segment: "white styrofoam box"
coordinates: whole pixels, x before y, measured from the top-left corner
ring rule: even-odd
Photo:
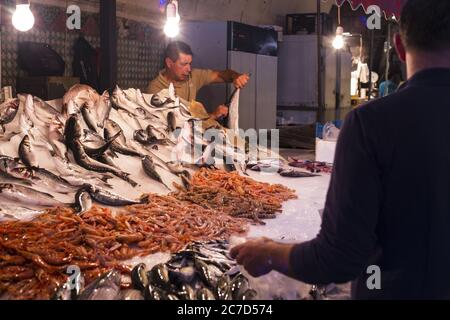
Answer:
[[[316,161],[330,163],[334,163],[334,158],[336,146],[336,142],[334,141],[325,141],[321,139],[317,138],[316,139]]]

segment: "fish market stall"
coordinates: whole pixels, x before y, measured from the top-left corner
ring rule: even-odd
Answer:
[[[134,89],[123,90],[117,87],[111,96],[106,92],[101,96],[87,86],[75,85],[65,96],[62,102],[48,103],[30,95],[22,95],[1,105],[0,182],[0,295],[5,299],[218,299],[304,298],[310,287],[290,280],[276,279],[284,289],[276,291],[277,286],[264,286],[244,273],[228,255],[229,247],[244,237],[264,236],[285,241],[303,241],[313,238],[319,230],[320,214],[329,180],[329,173],[324,169],[320,176],[314,168],[312,175],[301,167],[311,165],[296,161],[285,161],[259,145],[253,150],[232,133],[236,128],[225,129],[176,95],[172,87],[156,95],[145,95]],[[215,139],[202,137],[208,129],[214,130]],[[269,174],[267,168],[276,168]]]

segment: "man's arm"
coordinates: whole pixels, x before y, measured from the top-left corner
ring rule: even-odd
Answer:
[[[232,249],[232,255],[238,259],[251,274],[258,276],[266,273],[274,269],[304,282],[316,284],[343,283],[354,279],[361,274],[376,246],[377,238],[375,229],[377,224],[382,194],[382,190],[380,174],[371,145],[367,138],[365,129],[357,112],[351,112],[347,118],[341,132],[337,147],[332,177],[328,194],[320,233],[315,239],[297,245],[281,244],[270,241],[259,240],[241,245]]]
[[[292,250],[290,263],[298,278],[303,281],[308,283],[327,284],[332,282],[341,283],[353,280],[361,274],[369,259],[375,250],[377,241],[376,229],[382,198],[381,172],[376,159],[374,143],[370,138],[369,132],[374,133],[364,123],[361,116],[364,110],[357,109],[349,114],[344,123],[337,146],[332,177],[329,187],[320,234],[313,240],[296,246]]]
[[[246,86],[249,80],[249,75],[245,74],[241,74],[229,69],[228,70],[220,71],[213,71],[211,81],[211,83],[232,83],[234,84],[236,88],[240,88],[241,89]]]

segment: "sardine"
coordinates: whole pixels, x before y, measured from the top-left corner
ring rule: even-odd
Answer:
[[[0,171],[0,183],[9,184],[17,184],[31,187],[33,185],[32,182],[28,181],[28,180],[15,177],[3,172],[4,171]]]
[[[63,206],[67,206],[67,205],[55,199],[52,195],[45,193],[37,191],[28,187],[21,186],[12,184],[0,184],[0,195],[3,197],[13,201],[16,201],[22,204],[35,205],[47,207]]]
[[[168,112],[167,117],[167,123],[169,132],[172,132],[176,130],[176,120],[175,116],[173,112]]]
[[[95,158],[103,155],[111,146],[111,145],[120,134],[120,132],[118,132],[115,136],[111,137],[108,141],[104,142],[103,145],[100,146],[96,148],[91,148],[84,145],[83,146],[83,147],[85,151],[90,157]]]
[[[175,102],[169,98],[164,99],[158,94],[153,94],[153,95],[151,98],[151,106],[154,108],[165,108],[170,104]]]
[[[36,116],[38,115],[35,109],[33,97],[33,96],[28,94],[24,96],[20,96],[24,99],[25,99],[24,110],[26,115],[33,123],[33,125],[38,127],[39,128],[45,128],[46,126],[46,121],[40,119]]]
[[[1,156],[0,159],[0,170],[4,173],[12,177],[20,179],[31,179],[31,175],[30,173],[31,171],[26,168],[23,163],[20,162],[19,159],[13,158],[6,156]],[[29,174],[28,176],[24,177],[25,173]]]
[[[165,163],[170,172],[176,175],[181,175],[181,174],[185,175],[189,180],[190,178],[190,174],[183,166],[180,162],[171,161],[166,163]]]
[[[14,174],[14,176],[20,179],[26,180],[30,180],[33,182],[56,192],[66,194],[74,191],[74,187],[69,182],[62,178],[52,173],[45,169],[35,167],[33,168],[22,168],[18,167],[20,168],[12,169],[10,172]]]
[[[164,145],[168,144],[169,140],[165,139],[157,139],[155,135],[150,136],[148,135],[146,130],[138,130],[133,133],[134,140],[138,142],[144,146],[163,145]]]
[[[32,168],[32,180],[38,180],[40,184],[42,184],[50,189],[55,191],[59,193],[63,193],[65,194],[69,193],[74,192],[75,188],[74,186],[64,179],[60,177],[45,169],[39,168]]]
[[[125,198],[110,192],[106,190],[95,187],[91,185],[86,189],[94,200],[99,203],[104,205],[113,206],[126,206],[131,205],[142,204],[144,200],[140,201],[137,201]]]
[[[39,167],[34,151],[33,151],[29,136],[27,135],[26,134],[19,145],[19,148],[18,153],[21,160],[27,167],[31,168],[35,168]]]
[[[117,109],[122,109],[136,116],[137,116],[135,109],[140,106],[129,100],[126,96],[122,89],[121,89],[117,86],[116,86],[111,99],[113,107]]]
[[[66,109],[66,116],[70,117],[68,116],[79,114],[81,112],[79,107],[73,100],[69,101],[65,109]]]
[[[89,211],[92,207],[92,200],[91,196],[89,192],[86,188],[82,188],[76,193],[75,198],[75,209],[79,215],[85,213],[83,212]]]
[[[53,161],[59,173],[63,176],[75,176],[85,180],[94,179],[98,179],[103,182],[106,182],[107,180],[112,178],[112,176],[91,171],[89,171],[82,167],[75,164],[69,162],[65,159],[56,156],[53,157]],[[75,184],[78,185],[83,185],[81,184]]]
[[[99,102],[96,108],[98,116],[98,120],[97,125],[98,128],[104,128],[105,121],[109,118],[112,106],[109,93],[108,91],[104,91],[104,92],[101,97],[100,96]]]
[[[116,176],[129,183],[134,187],[137,186],[137,183],[129,178],[127,174],[123,172],[118,170],[115,168],[102,163],[91,158],[87,155],[79,141],[73,142],[73,147],[72,151],[74,155],[75,160],[79,165],[88,170],[92,170],[98,172],[106,172],[111,173]]]
[[[73,149],[75,141],[79,141],[82,136],[82,132],[80,122],[79,124],[78,116],[76,115],[71,115],[66,122],[65,127],[64,134],[66,146],[70,149]]]
[[[108,140],[117,134],[119,134],[118,138],[111,144],[111,149],[116,152],[126,155],[133,156],[142,157],[143,155],[136,151],[127,147],[126,146],[126,139],[120,126],[109,118],[106,122],[104,133],[104,138]]]
[[[74,109],[70,110],[75,106],[81,106],[87,103],[93,106],[97,103],[100,97],[96,91],[91,87],[87,85],[81,84],[76,84],[69,89],[66,93],[63,98],[63,102],[62,115],[67,116],[73,114]]]
[[[157,171],[156,170],[155,165],[151,157],[147,155],[142,159],[142,163],[144,171],[149,177],[164,185],[167,189],[171,190],[163,181],[161,177]]]
[[[4,126],[9,123],[13,121],[19,109],[19,99],[15,99],[7,101],[1,105],[0,106],[0,127],[2,127],[4,132]]]
[[[67,148],[64,142],[64,137],[61,131],[64,127],[64,126],[60,121],[55,118],[54,117],[49,126],[49,131],[48,138],[49,142],[52,147],[54,154],[61,158],[67,159]]]
[[[97,132],[97,126],[96,124],[97,122],[89,108],[85,105],[84,104],[81,108],[81,113],[83,117],[84,121],[90,130]]]

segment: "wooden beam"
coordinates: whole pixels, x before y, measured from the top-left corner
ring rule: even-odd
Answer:
[[[116,0],[100,0],[100,26],[101,48],[100,86],[102,91],[107,90],[113,90],[117,83],[117,39],[116,16]]]

